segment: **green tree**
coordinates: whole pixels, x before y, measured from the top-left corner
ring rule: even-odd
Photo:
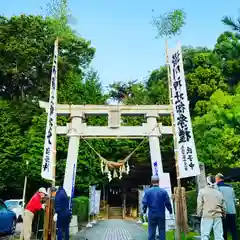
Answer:
[[[146,82],[146,86],[147,94],[149,99],[149,103],[154,104],[169,104],[169,93],[167,72],[167,68],[165,67],[160,67],[160,69],[153,70],[150,75],[147,81]]]
[[[200,117],[195,117],[193,124],[194,133],[197,149],[199,160],[205,163],[209,169],[214,169],[234,167],[239,167],[239,161],[240,153],[239,149],[240,139],[240,124],[239,120],[240,116],[240,97],[239,93],[235,95],[229,95],[218,89],[211,97],[207,105],[207,113]]]
[[[239,17],[235,20],[228,16],[224,16],[222,20],[223,23],[228,26],[234,31],[240,32],[240,17]]]
[[[43,145],[45,130],[46,116],[38,106],[38,100],[48,100],[49,95],[50,77],[52,61],[53,43],[56,34],[53,27],[55,23],[53,19],[48,17],[20,15],[19,17],[15,16],[9,19],[2,17],[0,19],[0,62],[1,66],[0,73],[0,99],[2,116],[0,129],[2,138],[0,156],[1,161],[0,170],[1,174],[0,191],[2,195],[7,188],[9,194],[13,188],[16,194],[20,195],[23,186],[24,174],[28,174],[29,178],[29,188],[31,194],[42,182],[40,175],[41,169]],[[71,39],[67,38],[62,39],[60,48],[59,67],[59,87],[58,96],[60,100],[66,103],[80,103],[93,102],[98,99],[104,102],[100,95],[101,90],[97,74],[93,71],[86,74],[89,64],[93,57],[95,50],[91,47],[89,42],[72,32],[75,37]],[[66,159],[67,141],[63,139],[59,146],[66,149],[64,152],[59,151],[59,159]],[[28,159],[30,171],[25,170],[25,163]],[[65,124],[67,119],[59,119],[64,122]],[[82,96],[86,90],[88,95]],[[65,86],[69,87],[69,91],[66,91]],[[9,163],[12,167],[8,171]],[[89,96],[91,92],[93,96]]]
[[[31,99],[34,97],[43,100],[48,99],[49,91],[49,82],[52,62],[53,46],[53,41],[55,34],[53,30],[54,22],[50,17],[45,19],[40,16],[30,16],[22,15],[18,17],[15,16],[9,19],[2,17],[0,19],[0,54],[1,52],[0,63],[1,67],[0,72],[0,76],[1,80],[0,85],[0,91],[1,97],[8,100]],[[90,42],[76,35],[74,39],[63,39],[61,43],[59,62],[59,89],[62,89],[65,83],[66,75],[70,70],[81,73],[83,69],[86,69],[93,57],[95,50],[90,46]]]
[[[2,195],[7,193],[19,191],[22,188],[24,171],[20,170],[23,164],[22,154],[24,153],[26,146],[24,137],[21,132],[20,124],[18,122],[18,117],[15,113],[15,107],[6,101],[0,101],[0,113],[1,111],[0,120],[0,191]]]
[[[215,46],[214,51],[220,59],[221,63],[222,72],[225,79],[225,81],[228,85],[229,89],[230,92],[234,92],[234,90],[236,86],[240,81],[240,58],[239,54],[240,48],[240,35],[237,33],[227,32],[225,32],[219,36],[217,40],[217,42]]]
[[[102,93],[100,84],[96,71],[90,70],[83,79],[79,74],[70,72],[67,76],[66,82],[67,84],[65,88],[60,93],[61,103],[70,104],[104,104],[106,100],[106,96]],[[30,162],[29,166],[31,170],[29,177],[34,185],[43,181],[40,176],[41,170],[45,136],[46,118],[46,113],[43,113],[34,117],[30,128],[26,137],[28,140],[28,146],[27,151],[24,155],[24,160]],[[84,141],[81,140],[80,148],[79,149],[78,164],[76,180],[76,188],[80,191],[88,191],[88,187],[90,183],[100,184],[105,182],[106,180],[100,171],[100,160]],[[62,184],[64,176],[68,149],[68,138],[65,136],[57,136],[57,161],[56,174],[57,184]],[[95,149],[108,158],[109,146],[108,148],[109,143],[103,140],[89,141]],[[105,118],[98,117],[85,120],[92,125],[101,125]],[[69,119],[65,117],[58,117],[58,125],[65,125],[69,123]]]

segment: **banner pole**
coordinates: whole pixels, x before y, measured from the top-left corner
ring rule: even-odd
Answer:
[[[56,74],[56,83],[55,87],[56,89],[55,110],[56,114],[55,116],[56,118],[53,133],[54,135],[53,140],[54,138],[53,145],[53,170],[52,168],[53,174],[52,187],[53,189],[56,185],[56,163],[57,145],[57,110],[56,112],[57,104],[57,98],[58,76],[58,55],[57,56],[57,60],[56,67],[57,65]],[[51,235],[51,240],[55,240],[56,238],[56,223],[53,219],[53,217],[55,213],[55,196],[56,192],[55,191],[54,196],[52,192],[51,193],[51,213],[52,213],[50,221],[52,223],[50,227],[52,228],[50,229]],[[54,44],[57,50],[57,55],[59,50],[59,38],[57,37]]]
[[[50,162],[51,170],[50,168],[52,187],[50,193],[50,197],[46,205],[46,209],[44,219],[44,232],[43,239],[46,240],[48,239],[55,240],[56,230],[56,224],[53,220],[54,212],[54,204],[55,192],[54,188],[56,183],[56,148],[57,134],[56,130],[57,124],[57,115],[56,111],[57,103],[57,83],[58,61],[58,48],[59,40],[57,37],[54,43],[53,68],[52,69],[51,82],[49,102],[49,108],[48,117],[51,117],[47,120],[52,122],[51,124],[47,123],[47,127],[49,132],[46,133],[46,138],[50,138],[48,140],[48,144],[51,144],[50,137],[51,139],[51,125],[52,127],[52,152],[49,153],[50,147],[47,148],[46,144],[46,139],[45,140],[44,155],[46,152],[51,155],[51,164]],[[46,178],[46,177],[42,170],[42,177]],[[47,152],[45,148],[48,150]]]
[[[53,170],[52,168],[53,174],[52,187],[55,187],[56,183],[56,161],[57,145],[56,146],[57,138],[57,111],[55,116],[56,118],[54,128],[54,132],[53,130],[54,135],[53,140],[54,138],[53,145]],[[56,101],[55,110],[56,112],[57,104],[57,91],[58,83],[57,85],[58,73],[58,60],[56,64],[57,67],[55,77],[56,75],[56,86],[55,84],[56,90],[56,96],[55,103]],[[57,37],[55,41],[54,45],[56,48],[58,53],[59,38]]]
[[[179,207],[180,205],[180,199],[181,193],[180,195],[181,185],[181,181],[179,177],[179,171],[178,156],[177,137],[176,139],[175,123],[173,113],[173,107],[172,88],[172,83],[170,71],[168,51],[168,42],[166,38],[165,43],[166,63],[167,70],[167,74],[169,90],[169,100],[171,108],[171,114],[170,114],[172,126],[173,135],[174,147],[174,154],[176,170],[177,186],[178,187],[174,189],[174,193],[175,213],[176,216],[175,219],[176,224],[176,229],[175,234],[176,240],[181,240],[181,236],[180,217]]]

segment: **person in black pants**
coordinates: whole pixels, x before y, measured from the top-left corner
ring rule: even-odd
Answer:
[[[216,175],[216,178],[217,186],[219,190],[222,194],[226,203],[227,211],[226,217],[222,219],[224,220],[223,221],[224,239],[227,240],[228,238],[228,232],[230,232],[232,236],[232,240],[239,240],[238,236],[237,227],[236,207],[235,205],[237,200],[235,196],[234,190],[231,185],[227,184],[224,183],[224,176],[220,173]]]
[[[65,240],[69,240],[69,227],[71,219],[71,215],[69,205],[69,199],[63,187],[59,187],[55,197],[55,210],[54,221],[57,221],[57,240],[61,240],[63,239],[63,235],[65,232]]]

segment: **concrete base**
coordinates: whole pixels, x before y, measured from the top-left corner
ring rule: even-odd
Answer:
[[[70,223],[70,235],[74,235],[79,231],[78,228],[78,217],[75,215],[73,215]]]

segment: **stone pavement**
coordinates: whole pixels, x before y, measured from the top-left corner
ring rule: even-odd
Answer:
[[[116,219],[113,219],[109,220],[100,221],[92,228],[87,229],[83,232],[81,232],[73,236],[72,235],[72,240],[146,240],[147,238],[147,232],[140,226],[138,225],[133,221]]]

